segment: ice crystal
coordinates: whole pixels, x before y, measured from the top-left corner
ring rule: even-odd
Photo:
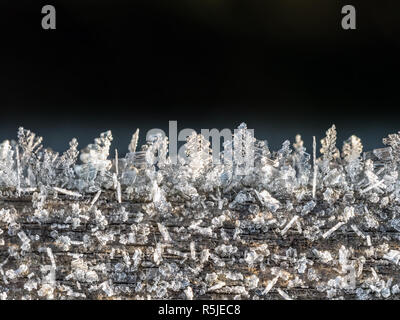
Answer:
[[[330,161],[338,157],[339,157],[339,151],[336,146],[336,138],[337,134],[335,125],[334,125],[326,131],[326,137],[321,140],[321,144],[322,146],[320,151],[323,155],[324,160],[326,160]]]
[[[212,154],[210,143],[203,135],[193,132],[188,138],[182,155],[175,161],[170,154],[168,138],[160,134],[149,136],[145,144],[138,149],[139,129],[134,133],[126,155],[117,151],[110,156],[112,133],[107,131],[80,152],[77,139],[72,139],[66,152],[60,155],[42,146],[42,138],[23,128],[18,129],[18,142],[6,140],[0,144],[0,187],[2,200],[6,200],[0,209],[0,247],[3,251],[0,267],[0,299],[12,299],[25,297],[50,299],[113,298],[172,298],[195,299],[199,297],[247,299],[297,299],[304,288],[313,288],[328,299],[345,299],[397,298],[400,293],[398,272],[400,253],[398,245],[400,226],[400,186],[398,172],[400,157],[400,134],[392,134],[382,140],[386,147],[365,152],[360,139],[354,135],[344,142],[341,154],[336,146],[337,133],[335,126],[330,127],[322,141],[319,158],[315,136],[313,140],[313,157],[307,153],[301,136],[297,135],[293,144],[287,139],[278,151],[269,150],[267,141],[258,141],[244,122],[235,131],[232,141],[226,141],[220,155]],[[22,200],[22,208],[13,204]]]

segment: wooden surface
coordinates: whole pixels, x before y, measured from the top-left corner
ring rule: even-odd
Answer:
[[[12,280],[0,275],[0,291],[7,292],[7,299],[36,298],[43,299],[47,297],[37,295],[46,274],[40,267],[52,265],[46,249],[50,247],[56,262],[56,287],[52,298],[85,299],[136,299],[140,298],[165,299],[187,299],[182,287],[175,291],[168,288],[163,296],[157,296],[157,290],[151,292],[150,285],[155,277],[159,276],[168,283],[173,282],[176,271],[187,277],[195,299],[255,299],[283,299],[278,287],[293,299],[327,299],[327,292],[318,287],[339,276],[345,276],[337,262],[339,249],[343,246],[353,251],[349,258],[356,271],[360,269],[361,256],[365,258],[361,273],[356,280],[357,289],[373,276],[372,267],[383,281],[392,278],[392,284],[398,283],[400,276],[398,266],[382,258],[387,248],[380,251],[379,244],[387,244],[390,249],[399,249],[398,232],[362,229],[363,235],[370,235],[373,248],[371,256],[371,247],[347,225],[336,231],[326,239],[309,240],[293,225],[284,236],[281,231],[291,217],[285,222],[271,223],[266,230],[245,226],[257,216],[263,217],[267,222],[285,213],[281,210],[273,214],[267,211],[260,211],[252,214],[245,210],[237,211],[227,208],[219,209],[211,201],[202,208],[189,208],[185,203],[175,204],[171,216],[167,217],[153,212],[151,204],[142,204],[124,201],[120,204],[115,200],[115,193],[103,193],[93,207],[89,209],[93,194],[78,198],[60,195],[55,199],[50,196],[46,199],[44,207],[49,213],[48,219],[42,223],[32,220],[35,210],[32,205],[32,195],[28,194],[19,197],[3,195],[0,202],[0,208],[15,210],[16,221],[20,226],[16,233],[23,231],[30,239],[30,250],[23,252],[20,238],[15,234],[9,234],[10,224],[0,221],[1,233],[0,238],[5,240],[0,247],[0,263],[3,271],[18,269],[22,262],[30,269]],[[90,270],[96,270],[96,265],[105,264],[106,272],[96,271],[99,280],[92,282],[80,281],[67,276],[74,273],[72,260],[77,259],[70,254],[80,254]],[[225,214],[226,219],[221,225],[212,228],[212,235],[202,235],[189,227],[201,218],[203,227],[213,226],[212,219]],[[73,216],[71,205],[78,203],[81,213],[91,217],[85,222],[83,218],[80,227],[73,228],[71,222],[65,222],[68,216]],[[245,261],[246,255],[251,249],[256,251],[264,244],[268,246],[269,254],[265,254],[260,261],[252,264]],[[138,230],[134,243],[121,243],[121,235],[128,237],[133,227],[139,228],[148,227],[148,238],[141,238]],[[313,252],[314,248],[320,251],[328,250],[334,259],[329,263],[323,263]],[[210,290],[217,282],[207,283],[206,276],[215,272],[219,280],[225,283],[220,289]],[[356,299],[355,290],[339,290],[333,298]],[[227,256],[214,249],[223,244],[237,247],[237,251]],[[102,234],[114,232],[114,239],[103,245],[97,238],[98,231]],[[95,210],[99,210],[108,223],[103,229],[98,227],[95,217]],[[37,288],[29,292],[24,286],[30,273],[31,279],[39,279]],[[201,263],[200,254],[206,248],[218,258]],[[263,293],[275,276],[277,268],[284,273],[268,293]],[[305,256],[307,268],[301,274],[296,267],[301,254]],[[162,262],[155,262],[154,253],[157,244],[163,247]],[[167,228],[172,241],[166,241],[159,231],[158,222]],[[68,237],[72,243],[67,251],[56,240],[63,236]],[[224,276],[227,271],[243,274],[243,280],[233,280]],[[99,286],[108,280],[113,288],[113,294],[109,295]],[[160,270],[172,264],[177,269],[170,274],[160,276]],[[135,268],[134,253],[138,248],[144,253],[140,262]],[[255,274],[259,280],[255,288],[249,286],[246,279]],[[312,216],[306,215],[299,218],[303,229],[311,222]],[[81,296],[68,296],[60,289],[64,285]],[[297,258],[291,261],[286,255],[289,248],[297,250]],[[303,284],[290,287],[289,282],[297,277],[303,280]],[[324,233],[338,221],[329,221],[320,229]],[[320,279],[309,280],[308,273],[311,267]],[[128,214],[126,221],[118,216],[122,206]],[[91,245],[83,246],[84,236],[90,239]],[[399,299],[399,294],[391,294],[389,299]],[[195,246],[194,257],[190,248],[191,241]],[[371,293],[370,298],[378,299],[383,297]],[[143,214],[142,220],[137,222],[139,211]],[[241,232],[238,237],[233,236],[240,228]],[[129,262],[123,259],[124,254],[129,256]],[[240,295],[231,291],[239,291],[245,288]],[[198,267],[198,275],[192,272]]]

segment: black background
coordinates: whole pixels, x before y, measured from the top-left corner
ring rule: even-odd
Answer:
[[[352,134],[360,135],[366,148],[380,147],[384,135],[400,130],[399,91],[400,6],[394,1],[284,0],[244,1],[222,0],[131,0],[90,0],[2,1],[0,27],[0,99],[1,115],[0,140],[15,138],[17,127],[24,126],[44,136],[46,145],[60,151],[65,149],[69,140],[75,135],[82,148],[101,132],[112,129],[115,141],[114,146],[125,152],[131,135],[138,126],[144,134],[150,128],[168,129],[168,120],[178,120],[178,128],[234,128],[243,121],[255,130],[256,137],[267,139],[275,149],[287,138],[293,140],[295,133],[301,133],[308,147],[314,134],[319,140],[331,124],[336,123],[340,142]],[[341,8],[346,4],[355,5],[357,12],[357,30],[344,31],[341,27]],[[46,4],[53,4],[57,11],[57,30],[41,29],[41,7]]]
[[[84,300],[50,301],[46,300],[36,301],[12,301],[8,300],[2,302],[2,308],[11,310],[16,316],[24,318],[34,314],[40,314],[43,319],[53,319],[55,314],[61,314],[70,318],[75,318],[79,316],[89,317],[98,316],[110,318],[116,318],[116,312],[130,316],[135,309],[135,314],[142,314],[152,319],[184,319],[184,316],[180,317],[176,315],[163,316],[158,314],[159,308],[166,306],[192,307],[194,309],[202,310],[203,305],[230,305],[234,301],[218,300],[199,300],[187,301],[171,300],[167,301],[157,300],[123,300]],[[343,317],[343,314],[356,316],[364,319],[373,314],[377,310],[385,309],[389,313],[396,313],[397,300],[354,301],[346,300],[339,301],[317,300],[295,300],[290,302],[282,300],[235,300],[234,304],[240,306],[240,315],[203,315],[194,311],[188,319],[226,319],[235,320],[253,317],[278,315],[282,314],[290,318],[295,318],[302,314],[307,314],[308,319],[320,319],[322,315],[328,314],[335,318]]]

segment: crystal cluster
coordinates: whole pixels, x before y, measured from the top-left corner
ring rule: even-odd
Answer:
[[[185,144],[187,157],[172,161],[168,151],[168,138],[157,134],[137,151],[139,131],[135,133],[124,157],[109,157],[113,138],[110,131],[103,133],[91,144],[79,152],[77,140],[72,138],[69,149],[61,155],[42,147],[42,138],[20,127],[17,141],[3,141],[0,146],[0,299],[204,299],[398,299],[400,295],[400,196],[399,164],[400,160],[400,134],[392,134],[383,140],[385,147],[364,153],[360,139],[353,135],[344,142],[341,153],[336,144],[336,128],[332,126],[321,141],[321,156],[317,157],[315,139],[313,154],[307,153],[300,135],[296,136],[294,144],[286,140],[279,151],[269,150],[267,143],[254,138],[243,123],[224,147],[219,161],[214,161],[209,141],[194,132]]]

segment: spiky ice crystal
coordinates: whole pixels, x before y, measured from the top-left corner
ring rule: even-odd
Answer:
[[[242,123],[230,142],[224,144],[224,155],[232,154],[231,161],[221,153],[221,161],[213,161],[209,143],[202,135],[192,134],[186,144],[187,158],[172,162],[168,152],[168,138],[156,134],[137,152],[138,130],[133,136],[125,157],[110,157],[111,132],[105,132],[80,153],[76,139],[71,140],[69,149],[61,155],[42,147],[42,138],[20,127],[17,140],[0,143],[0,299],[189,299],[212,298],[249,299],[379,299],[399,299],[400,223],[400,181],[398,176],[400,157],[400,134],[392,134],[383,140],[385,147],[364,153],[360,139],[354,136],[345,141],[341,153],[336,146],[336,128],[332,126],[321,141],[320,157],[308,155],[299,134],[292,145],[286,140],[279,151],[270,151],[265,141],[256,140]],[[245,166],[249,160],[255,165]]]

